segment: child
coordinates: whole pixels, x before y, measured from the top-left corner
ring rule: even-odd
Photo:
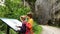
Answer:
[[[18,26],[17,25],[18,29],[19,32],[19,29],[21,34],[25,34],[26,30],[26,25],[25,16],[21,16],[20,19],[22,23],[22,26]],[[20,28],[21,28],[21,29],[20,30]]]
[[[25,34],[26,30],[26,23],[25,18],[26,20],[25,16],[21,16],[20,18],[22,22],[22,25],[21,30],[22,34]]]
[[[29,30],[31,34],[33,34],[33,29],[32,31],[33,27],[32,29],[33,25],[33,22],[32,15],[30,12],[29,14],[27,14],[28,21],[27,24],[28,22],[27,26],[29,26],[29,28],[27,32],[26,32],[27,34]]]

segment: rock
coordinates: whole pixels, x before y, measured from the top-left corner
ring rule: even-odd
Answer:
[[[38,19],[37,19],[40,24],[47,24],[48,20],[53,19],[51,18],[55,18],[56,14],[55,13],[58,12],[57,14],[59,14],[60,16],[59,11],[60,13],[59,9],[60,11],[60,0],[36,0],[35,5],[35,12]],[[57,17],[56,16],[56,18],[57,18]]]

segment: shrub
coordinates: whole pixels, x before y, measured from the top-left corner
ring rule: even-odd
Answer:
[[[34,33],[37,34],[41,34],[42,30],[42,27],[40,26],[35,22],[34,21],[33,29]]]

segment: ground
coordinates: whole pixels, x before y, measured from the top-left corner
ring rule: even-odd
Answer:
[[[43,25],[45,26],[41,25],[43,29],[43,30],[41,34],[60,34],[60,28],[52,27],[53,26],[49,26]]]

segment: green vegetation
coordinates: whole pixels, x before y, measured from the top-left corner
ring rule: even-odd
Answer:
[[[5,2],[5,6],[0,6],[0,17],[6,17],[6,18],[15,18],[15,19],[19,19],[20,16],[22,15],[26,15],[28,11],[29,12],[30,11],[30,7],[24,7],[23,3],[20,0],[13,0],[12,2],[11,0],[6,0],[6,2]],[[20,2],[19,2],[20,1]],[[21,2],[21,3],[20,3]]]
[[[17,34],[17,32],[13,31],[15,30],[10,29],[10,34]]]
[[[1,30],[0,33],[0,34],[4,34]]]
[[[34,34],[41,34],[42,30],[42,27],[35,22],[34,23],[33,28]]]

